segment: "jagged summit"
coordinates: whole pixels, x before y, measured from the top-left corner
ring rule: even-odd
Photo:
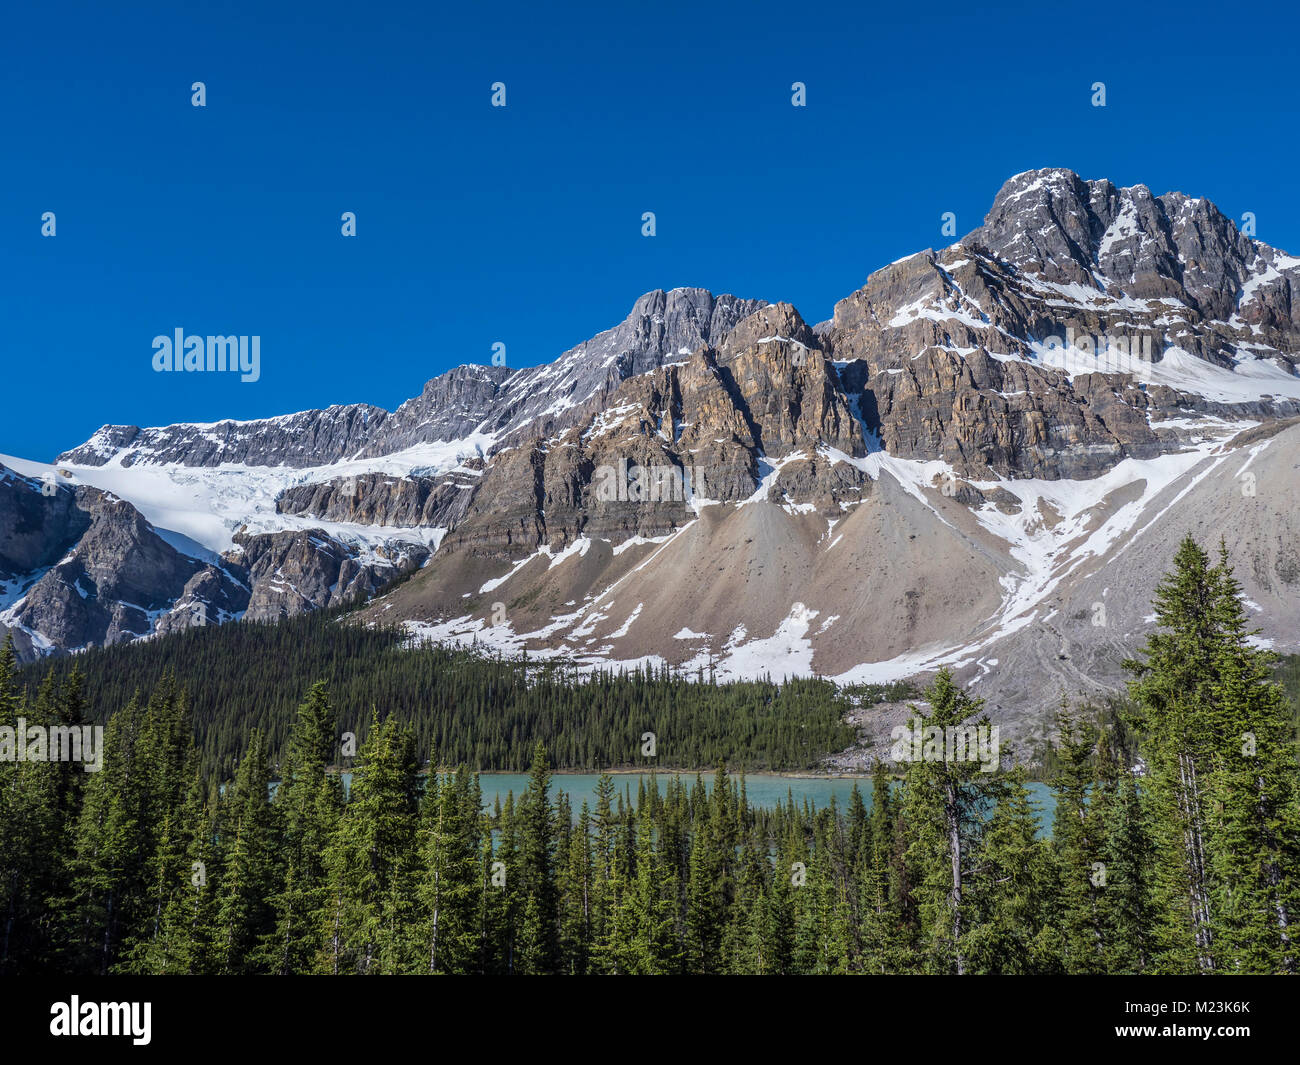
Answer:
[[[1300,340],[1300,261],[1241,233],[1209,200],[1172,192],[1157,197],[1143,184],[1120,188],[1107,180],[1086,180],[1067,168],[1043,168],[1019,173],[1002,184],[982,225],[946,250],[913,254],[876,272],[801,344],[815,346],[821,337],[840,363],[862,358],[872,373],[902,370],[900,361],[934,348],[957,352],[963,361],[977,354],[1032,360],[1036,345],[1072,324],[1092,334],[1161,332],[1169,345],[1223,370],[1260,359],[1292,378]],[[623,321],[542,365],[523,369],[479,365],[459,367],[428,381],[421,393],[391,412],[360,403],[259,421],[162,427],[105,426],[87,443],[60,456],[59,461],[89,465],[111,462],[215,466],[223,463],[307,467],[358,458],[378,458],[425,444],[474,438],[476,450],[487,452],[531,438],[550,437],[596,414],[623,382],[722,343],[725,335],[768,304],[690,286],[640,295]],[[1281,380],[1240,387],[1207,371],[1208,386],[1197,391],[1196,374],[1173,374],[1153,383],[1186,390],[1213,404],[1235,403],[1249,413],[1299,395]],[[852,305],[865,301],[871,312],[859,321]]]
[[[1209,201],[1174,192],[1157,197],[1143,184],[1120,189],[1107,180],[1085,180],[1066,169],[1045,169],[1019,174],[1004,184],[982,226],[963,240],[1052,281],[1097,286],[1119,285],[1132,298],[1174,298],[1186,303],[1208,318],[1229,318],[1247,281],[1258,274],[1257,260],[1272,260],[1271,249],[1247,237]]]

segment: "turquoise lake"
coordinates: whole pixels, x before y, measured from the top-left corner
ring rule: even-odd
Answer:
[[[867,807],[871,807],[871,780],[864,778],[824,777],[790,777],[768,774],[752,774],[745,777],[747,799],[751,805],[768,808],[785,803],[790,795],[800,806],[806,800],[819,809],[828,807],[833,797],[841,810],[847,808],[853,787],[857,783]],[[552,775],[551,794],[561,791],[568,793],[576,816],[585,798],[594,810],[599,774],[557,773]],[[490,809],[498,798],[503,802],[511,791],[517,796],[527,789],[528,775],[505,773],[481,773],[480,777],[484,806]],[[1039,812],[1040,826],[1050,826],[1054,810],[1053,796],[1045,783],[1029,782],[1027,786],[1034,806]],[[616,794],[635,799],[641,779],[651,775],[638,773],[613,774]],[[656,775],[659,792],[663,794],[674,774],[661,772]],[[694,786],[695,774],[682,773],[682,778],[688,789]],[[712,772],[701,775],[706,788],[711,788]],[[350,782],[350,773],[344,773],[345,788]]]
[[[867,807],[871,806],[871,780],[863,778],[810,778],[760,774],[745,776],[747,799],[751,805],[768,808],[785,803],[791,794],[796,804],[801,804],[806,800],[819,809],[828,807],[833,797],[841,810],[847,808],[853,788],[857,783]],[[553,774],[551,792],[563,791],[568,794],[576,812],[585,798],[593,808],[596,801],[597,774]],[[528,787],[528,777],[523,774],[484,773],[479,776],[485,805],[490,807],[498,796],[503,800],[511,790],[517,796]],[[1053,798],[1047,784],[1030,782],[1027,786],[1033,803],[1040,813],[1040,823],[1049,824],[1054,810]],[[615,794],[635,799],[640,779],[650,774],[614,774]],[[662,795],[674,774],[661,772],[655,776]],[[681,774],[688,789],[694,786],[695,775]],[[701,775],[706,788],[711,789],[712,773]]]

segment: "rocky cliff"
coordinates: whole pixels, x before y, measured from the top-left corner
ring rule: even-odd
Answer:
[[[205,561],[178,550],[130,503],[95,487],[71,484],[54,473],[42,479],[24,477],[0,465],[0,635],[12,633],[22,660],[39,654],[113,644],[199,625],[217,624],[234,619],[267,620],[348,602],[362,602],[397,577],[424,564],[430,551],[419,543],[398,543],[367,553],[318,529],[236,536],[234,549]]]

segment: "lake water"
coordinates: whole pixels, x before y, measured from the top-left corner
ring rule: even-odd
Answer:
[[[770,808],[785,803],[791,794],[796,804],[801,805],[806,800],[819,810],[828,807],[833,796],[840,810],[847,809],[854,784],[858,785],[867,808],[871,808],[872,784],[869,778],[791,777],[768,774],[752,774],[745,777],[747,799],[752,806]],[[556,773],[552,775],[551,794],[562,791],[568,794],[576,816],[585,798],[594,810],[599,774]],[[529,787],[527,774],[481,773],[480,778],[484,806],[490,809],[498,798],[503,802],[511,791],[517,797]],[[1027,787],[1043,828],[1050,826],[1054,810],[1054,799],[1047,784],[1029,781]],[[613,775],[616,794],[635,801],[641,778],[650,774],[620,773]],[[661,772],[656,777],[660,793],[664,794],[674,774]],[[683,773],[682,778],[688,789],[694,787],[695,775]],[[701,775],[707,790],[712,788],[712,772]],[[350,783],[350,773],[343,774],[345,787]]]

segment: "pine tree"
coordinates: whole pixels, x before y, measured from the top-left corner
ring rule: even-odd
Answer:
[[[1215,891],[1208,840],[1215,753],[1224,749],[1223,716],[1215,707],[1223,638],[1220,618],[1221,584],[1201,547],[1188,535],[1175,554],[1174,567],[1157,586],[1154,602],[1157,630],[1148,636],[1141,658],[1124,663],[1135,676],[1129,688],[1141,711],[1136,725],[1147,735],[1150,748],[1150,791],[1156,853],[1153,895],[1157,921],[1154,965],[1160,973],[1210,972],[1215,969],[1214,921],[1210,911]]]
[[[674,870],[657,850],[655,844],[655,827],[650,817],[647,803],[637,804],[642,816],[638,819],[635,880],[626,889],[624,916],[631,928],[631,945],[624,971],[636,975],[665,975],[677,971],[680,955],[675,935],[676,887]],[[652,787],[651,794],[658,795],[657,788]]]
[[[1153,849],[1144,799],[1140,793],[1136,774],[1126,770],[1117,778],[1113,800],[1106,811],[1104,864],[1106,869],[1106,893],[1112,916],[1112,934],[1106,968],[1111,974],[1135,974],[1145,972],[1151,964],[1155,918],[1152,901]]]
[[[423,935],[426,946],[421,967],[426,972],[458,974],[473,972],[477,963],[480,862],[480,813],[477,783],[463,766],[439,787],[432,771],[424,800],[424,866],[418,891],[425,924]]]
[[[547,974],[555,972],[559,966],[558,906],[555,877],[555,821],[549,792],[550,774],[545,747],[539,743],[535,749],[528,788],[520,803],[521,824],[519,873],[523,902],[523,916],[520,934],[519,971],[529,974]]]
[[[591,965],[593,869],[591,838],[591,818],[588,802],[584,800],[575,826],[570,834],[566,851],[566,861],[560,894],[562,902],[561,943],[562,952],[569,960],[568,972],[574,975],[587,975]]]
[[[40,971],[51,964],[57,942],[47,910],[46,900],[66,891],[62,853],[67,841],[69,813],[66,794],[78,785],[72,774],[82,774],[83,764],[53,760],[13,760],[20,752],[29,753],[28,728],[37,728],[38,744],[48,743],[50,759],[54,758],[57,739],[49,730],[60,726],[60,699],[52,678],[46,677],[32,706],[19,701],[13,682],[15,659],[10,636],[0,650],[0,726],[13,733],[13,745],[0,762],[0,974],[20,975]]]
[[[499,878],[505,875],[506,864],[497,862],[489,826],[484,825],[479,859],[478,902],[476,909],[476,927],[477,961],[475,971],[482,975],[499,975],[508,971],[505,960],[508,955],[508,934],[506,920],[507,893]]]
[[[69,907],[75,911],[83,957],[73,965],[79,970],[105,975],[116,965],[123,940],[148,913],[149,869],[156,848],[157,806],[150,789],[158,774],[152,770],[162,755],[149,750],[145,738],[156,733],[138,699],[110,719],[104,733],[103,767],[88,780],[77,831],[76,850],[72,860],[73,879]]]
[[[131,940],[122,969],[127,972],[156,975],[213,973],[220,969],[215,943],[217,926],[216,897],[219,870],[217,852],[212,834],[212,812],[208,809],[203,778],[198,771],[196,755],[190,786],[183,804],[168,812],[151,869],[155,907],[153,920]]]
[[[323,948],[323,912],[330,898],[324,854],[341,818],[344,804],[340,780],[327,772],[336,753],[335,718],[324,683],[316,683],[299,708],[273,799],[281,823],[283,880],[280,890],[270,899],[275,911],[275,927],[260,949],[266,971],[280,975],[312,973]]]
[[[734,887],[732,868],[735,862],[734,820],[730,804],[731,789],[724,765],[719,764],[707,801],[703,797],[703,787],[699,787],[701,802],[693,828],[688,857],[683,951],[685,965],[690,973],[709,974],[720,972],[724,967],[723,938],[728,919],[728,910]]]
[[[1054,972],[1061,949],[1055,869],[1049,844],[1037,836],[1038,823],[1021,768],[1011,772],[985,831],[975,879],[979,882],[979,919],[962,938],[970,973],[1026,975]]]
[[[590,937],[593,972],[604,972],[603,963],[608,957],[613,907],[614,903],[612,882],[617,823],[613,807],[614,785],[612,776],[607,773],[599,777],[596,789],[597,798],[593,823],[593,838],[591,910],[591,930]]]
[[[524,878],[521,872],[520,845],[520,821],[513,792],[509,792],[496,820],[499,834],[496,849],[490,864],[493,871],[492,885],[496,890],[489,898],[486,909],[495,911],[495,924],[498,934],[496,950],[499,959],[497,965],[498,971],[505,974],[513,974],[519,971],[519,926],[524,904]]]
[[[375,716],[360,750],[348,803],[326,850],[325,863],[328,873],[328,898],[322,913],[324,948],[319,967],[328,974],[395,972],[410,964],[417,944],[411,930],[417,928],[415,895],[418,816],[418,786],[413,731],[392,721],[381,722]]]
[[[1095,797],[1093,760],[1096,733],[1070,711],[1063,695],[1057,718],[1058,740],[1056,749],[1058,766],[1052,785],[1055,801],[1053,844],[1060,886],[1058,927],[1062,938],[1062,965],[1067,974],[1097,974],[1106,972],[1109,943],[1102,898],[1106,883],[1104,824],[1089,802],[1090,791]]]
[[[1286,973],[1296,971],[1300,956],[1297,946],[1295,922],[1300,912],[1300,815],[1297,810],[1296,764],[1289,711],[1280,688],[1271,679],[1276,654],[1250,645],[1257,631],[1249,629],[1239,586],[1228,562],[1226,547],[1221,542],[1219,562],[1213,573],[1217,598],[1213,615],[1221,633],[1215,665],[1214,704],[1219,719],[1215,734],[1219,741],[1212,757],[1215,770],[1210,788],[1209,865],[1213,931],[1220,964],[1225,970],[1240,973]]]
[[[855,877],[858,900],[861,967],[863,972],[874,974],[895,972],[901,969],[899,936],[902,920],[894,893],[891,889],[896,838],[894,802],[890,791],[891,779],[885,763],[877,758],[872,770],[872,803],[862,845],[864,851],[859,858]]]
[[[981,712],[982,700],[973,700],[956,686],[947,668],[941,669],[926,694],[930,713],[909,707],[922,731],[922,758],[907,761],[903,816],[912,836],[905,857],[917,877],[913,891],[917,903],[926,971],[936,973],[966,973],[962,943],[976,907],[966,880],[980,848],[985,816],[1000,796],[999,774],[985,772],[968,745],[967,757],[955,757],[958,732],[973,746],[967,722]],[[977,720],[977,727],[989,728],[987,716]]]
[[[281,834],[277,808],[270,801],[270,771],[265,740],[260,730],[253,730],[245,756],[225,801],[223,824],[226,835],[220,883],[217,895],[217,924],[215,948],[221,973],[235,975],[263,972],[261,947],[273,934],[277,918],[273,904],[284,874],[280,864]]]

